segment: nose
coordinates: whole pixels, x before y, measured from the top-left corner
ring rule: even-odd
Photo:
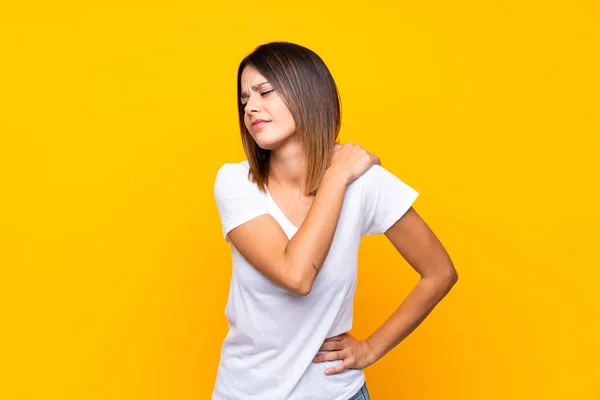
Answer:
[[[254,112],[259,112],[260,110],[259,104],[259,100],[254,97],[255,96],[250,96],[250,97],[244,108],[245,112],[250,115]]]

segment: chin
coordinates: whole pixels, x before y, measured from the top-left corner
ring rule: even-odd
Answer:
[[[270,151],[275,150],[286,144],[289,140],[293,140],[294,135],[295,131],[287,131],[281,132],[280,130],[270,131],[269,129],[265,129],[255,133],[250,133],[256,143],[261,149]]]
[[[270,137],[264,137],[268,135],[265,135],[261,137],[260,132],[258,136],[254,138],[256,143],[261,149],[266,150],[274,150],[278,148],[284,143],[286,138],[282,138],[278,137],[274,138]]]
[[[269,150],[269,151],[277,149],[280,145],[280,143],[278,142],[274,143],[270,142],[265,143],[263,140],[263,142],[259,141],[256,141],[256,143],[261,149],[265,150]]]

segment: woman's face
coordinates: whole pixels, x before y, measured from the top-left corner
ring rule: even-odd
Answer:
[[[241,83],[242,95],[240,100],[244,108],[244,121],[246,127],[259,147],[268,150],[276,150],[295,134],[296,126],[293,116],[283,100],[263,75],[253,65],[247,65],[241,73]],[[258,120],[269,121],[256,124]]]

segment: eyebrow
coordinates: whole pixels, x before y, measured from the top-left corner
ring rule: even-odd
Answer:
[[[263,82],[261,83],[260,83],[251,87],[253,90],[257,90],[262,86],[266,84],[269,84],[269,82]],[[244,99],[249,98],[249,95],[247,93],[243,92],[242,93],[239,99]]]

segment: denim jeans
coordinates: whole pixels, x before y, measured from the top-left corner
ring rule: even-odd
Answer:
[[[368,391],[367,389],[366,382],[361,389],[354,395],[348,400],[370,400],[370,396]]]

